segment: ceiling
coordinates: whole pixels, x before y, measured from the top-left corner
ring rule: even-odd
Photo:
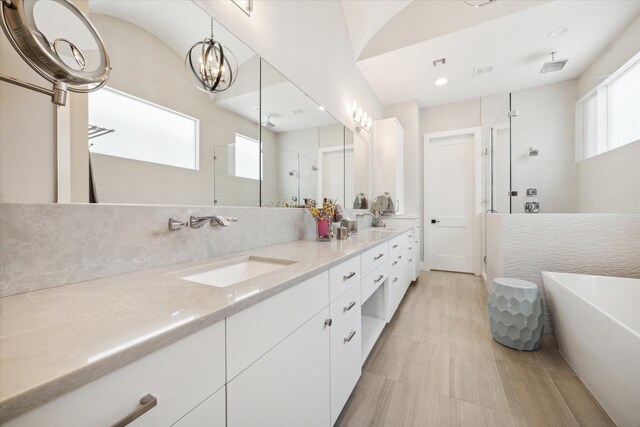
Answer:
[[[395,13],[389,12],[387,22],[363,44],[362,50],[354,55],[365,78],[384,106],[416,99],[421,108],[533,87],[577,78],[595,59],[629,24],[640,12],[640,0],[527,1],[501,0],[485,7],[473,8],[458,0],[434,0],[430,1],[415,1]],[[563,70],[553,73],[539,74],[542,64],[550,60],[549,52],[558,50],[558,58],[570,58]],[[473,77],[474,68],[493,66],[492,72]],[[549,38],[548,33],[559,28],[567,28],[566,33],[556,38]],[[431,61],[445,57],[447,61],[446,65],[434,68]],[[448,85],[434,86],[435,79],[447,77]],[[349,24],[354,18],[345,17]],[[343,7],[346,16],[349,9]]]

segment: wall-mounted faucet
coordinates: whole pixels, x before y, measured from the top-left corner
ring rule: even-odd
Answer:
[[[216,216],[217,215],[199,217],[192,215],[188,221],[180,221],[173,218],[169,218],[168,227],[170,231],[177,231],[183,228],[187,227],[196,228],[200,228],[207,222],[209,222],[211,226],[217,226],[226,227],[230,225],[230,222],[238,222],[237,218],[226,217]]]
[[[228,218],[215,215],[207,216],[200,217],[192,215],[190,216],[189,225],[192,228],[199,228],[203,226],[207,222],[209,222],[211,226],[217,226],[226,227],[230,225],[230,222],[236,222],[239,220],[236,218]]]

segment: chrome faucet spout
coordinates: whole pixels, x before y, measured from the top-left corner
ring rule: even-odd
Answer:
[[[230,225],[230,222],[236,222],[239,220],[236,218],[228,218],[220,216],[214,215],[208,216],[204,216],[200,217],[192,215],[189,221],[189,226],[192,228],[199,228],[203,226],[207,222],[209,222],[211,226],[217,226],[226,227]]]

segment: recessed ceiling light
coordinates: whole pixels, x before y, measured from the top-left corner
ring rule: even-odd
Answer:
[[[321,111],[325,111],[326,109],[326,108],[322,106],[318,106],[318,109]]]
[[[442,86],[448,83],[448,79],[441,77],[442,78],[438,78],[435,82],[435,85],[438,86]]]
[[[556,38],[561,36],[567,32],[569,30],[566,28],[556,28],[547,34],[547,37],[550,38]]]
[[[441,58],[432,61],[434,67],[436,67],[441,66],[446,64],[446,58]]]

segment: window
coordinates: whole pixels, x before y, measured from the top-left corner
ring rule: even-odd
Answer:
[[[199,121],[196,119],[122,92],[107,87],[89,94],[89,124],[114,130],[114,132],[90,139],[90,152],[171,166],[197,170],[199,166]]]
[[[263,169],[263,158],[260,147],[259,141],[253,139],[236,133],[235,143],[228,145],[228,167],[229,175],[256,180],[264,178],[261,172]]]
[[[640,53],[623,67],[590,92],[577,103],[576,113],[577,125],[577,159],[582,160],[609,151],[627,144],[640,140]]]

